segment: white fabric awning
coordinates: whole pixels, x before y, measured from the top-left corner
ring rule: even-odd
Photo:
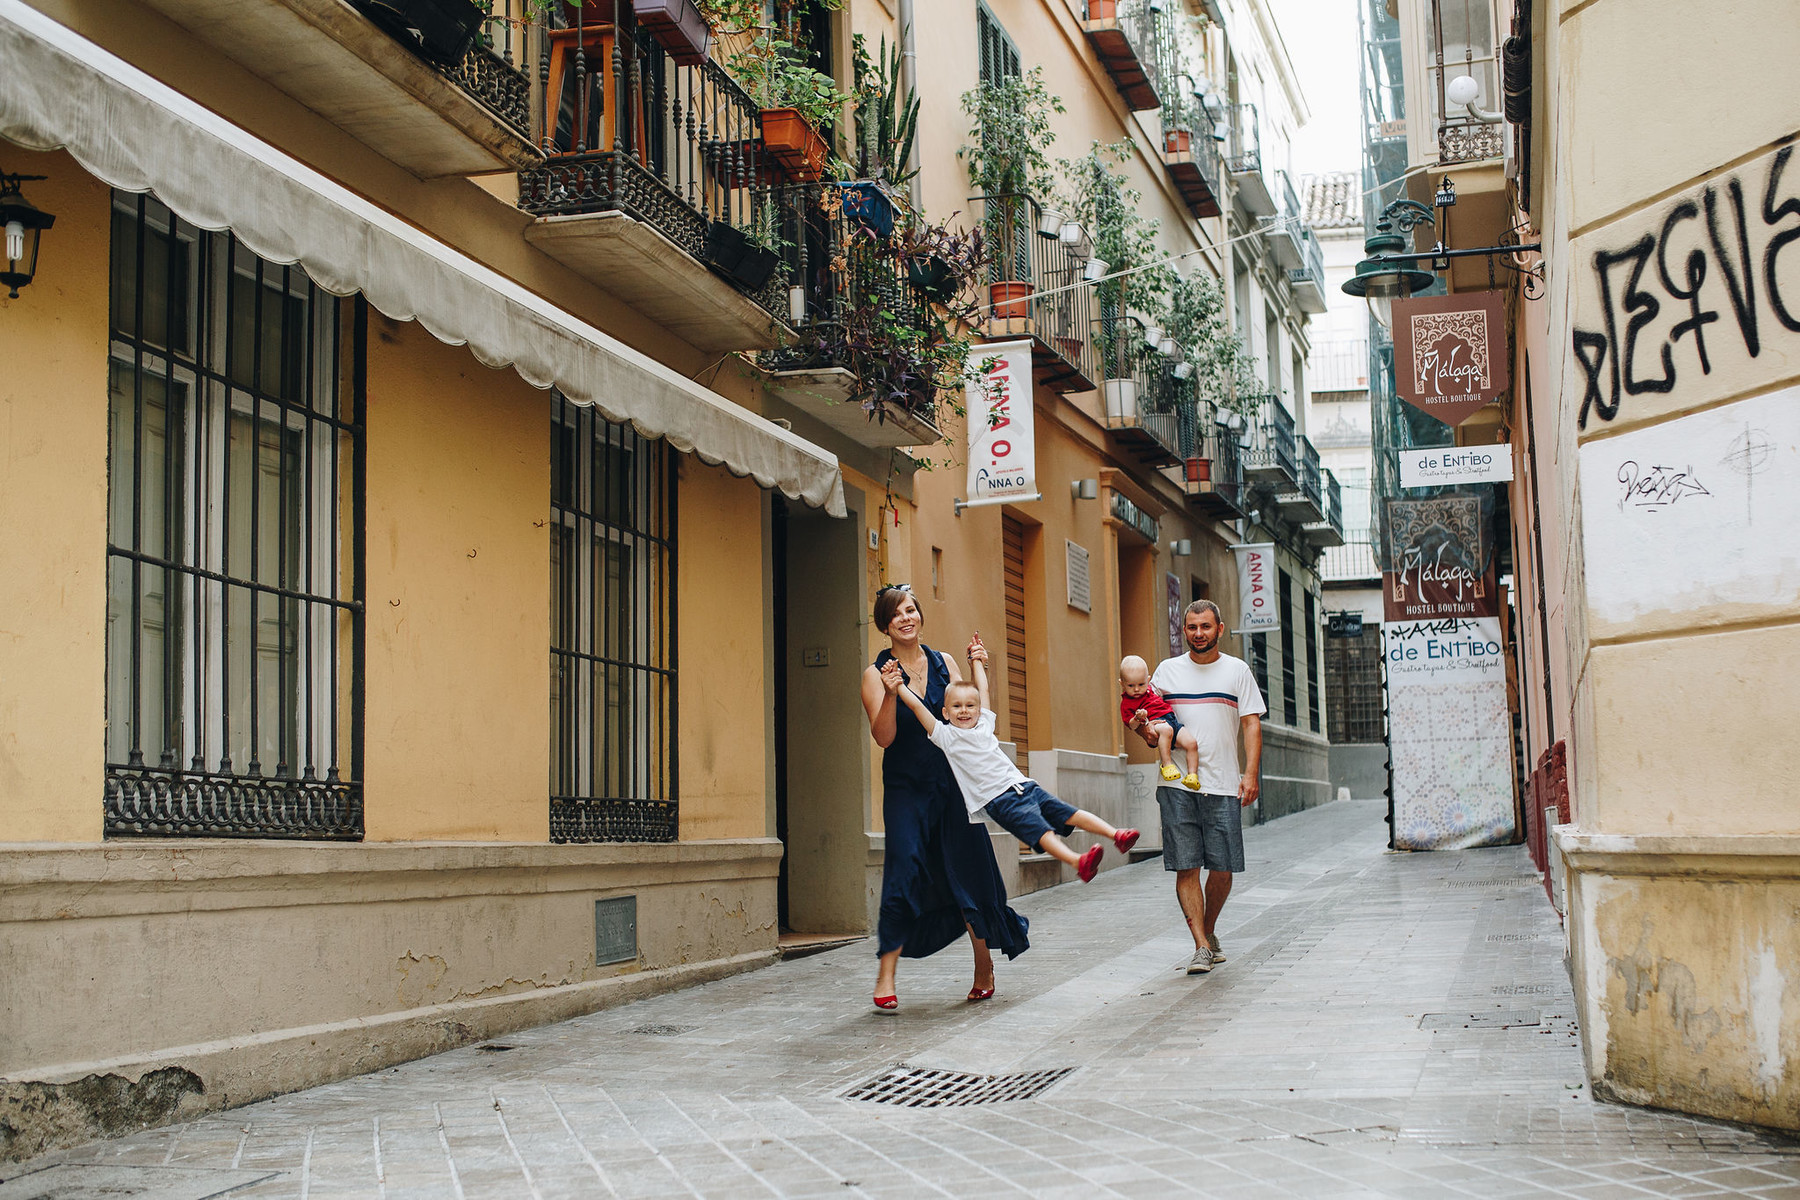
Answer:
[[[338,295],[362,294],[377,310],[396,320],[415,320],[443,343],[468,346],[478,360],[491,367],[511,366],[531,385],[559,388],[567,398],[737,474],[840,517],[845,513],[842,478],[834,456],[693,382],[371,203],[201,106],[19,0],[0,0],[0,137],[34,150],[65,149],[96,177],[127,192],[151,192],[187,221],[210,230],[231,230],[247,247],[272,262],[299,264],[321,286]]]

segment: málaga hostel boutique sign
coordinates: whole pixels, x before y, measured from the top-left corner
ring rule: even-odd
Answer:
[[[1392,307],[1395,383],[1401,399],[1450,426],[1459,425],[1506,390],[1509,381],[1503,293],[1498,290],[1393,301]]]

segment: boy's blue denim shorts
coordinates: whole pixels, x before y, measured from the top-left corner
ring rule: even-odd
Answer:
[[[1018,840],[1035,850],[1045,833],[1055,832],[1066,838],[1074,828],[1067,823],[1079,810],[1056,797],[1033,781],[1027,780],[994,798],[982,811]]]

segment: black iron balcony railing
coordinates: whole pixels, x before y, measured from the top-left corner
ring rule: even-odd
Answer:
[[[928,334],[934,325],[930,281],[919,278],[894,250],[887,230],[847,215],[841,202],[831,203],[827,192],[841,185],[823,183],[786,184],[771,194],[787,249],[778,276],[783,286],[799,292],[789,303],[788,322],[798,336],[793,342],[762,354],[762,365],[771,372],[847,370],[860,374],[896,368],[892,361],[872,361],[859,345],[858,327],[871,321]],[[909,412],[929,421],[935,418],[935,393],[913,394]]]
[[[491,49],[477,41],[448,75],[463,91],[476,100],[521,137],[528,140],[532,137],[530,83],[526,74],[510,62],[511,25],[507,24],[505,38]]]
[[[1192,383],[1174,378],[1169,360],[1145,342],[1146,328],[1136,317],[1104,316],[1094,324],[1093,342],[1103,378],[1101,388],[1106,426],[1143,462],[1158,466],[1174,465],[1189,454],[1195,442]]]
[[[1290,285],[1295,289],[1300,307],[1311,314],[1326,312],[1325,272],[1322,247],[1316,235],[1310,227],[1301,224],[1298,228],[1301,264],[1289,272]]]
[[[1246,476],[1252,481],[1279,484],[1298,481],[1299,472],[1297,443],[1294,420],[1274,393],[1254,397],[1250,415],[1251,443],[1243,455]]]
[[[1189,472],[1188,489],[1197,508],[1217,515],[1236,516],[1245,511],[1247,486],[1244,470],[1242,441],[1248,429],[1243,417],[1221,413],[1215,420],[1207,422],[1204,434],[1198,438],[1199,462]]]
[[[1262,167],[1260,148],[1260,130],[1256,106],[1247,103],[1232,106],[1228,111],[1224,160],[1229,174],[1236,175],[1261,172]]]
[[[713,61],[681,66],[632,19],[629,4],[614,0],[624,35],[615,37],[615,24],[550,31],[560,44],[553,54],[546,87],[545,164],[520,172],[520,208],[536,216],[619,213],[652,226],[696,260],[705,256],[710,226],[718,222],[770,242],[782,222],[769,193],[775,172],[762,147],[760,109],[754,100]],[[781,280],[774,278],[754,297],[774,314],[784,310]],[[587,8],[570,10],[582,20]]]
[[[1043,227],[1040,205],[1033,198],[1018,194],[971,198],[972,217],[981,229],[991,260],[987,298],[982,310],[989,336],[1030,336],[1034,342],[1034,372],[1046,387],[1065,392],[1094,390],[1101,375],[1101,366],[1089,335],[1094,321],[1092,288],[1081,284],[1088,261],[1079,242],[1073,245]]]
[[[1298,483],[1300,490],[1316,508],[1322,509],[1322,468],[1318,452],[1308,437],[1301,437],[1297,439],[1298,453]]]
[[[1343,531],[1341,486],[1334,473],[1327,469],[1322,472],[1324,480],[1322,513],[1325,521],[1341,536]]]
[[[1213,114],[1198,89],[1186,75],[1179,75],[1166,90],[1161,111],[1164,164],[1194,215],[1200,217],[1219,216],[1222,191],[1218,133]]]
[[[1085,0],[1084,27],[1091,45],[1130,108],[1139,111],[1158,108],[1163,85],[1160,66],[1168,57],[1168,46],[1174,36],[1164,0]]]

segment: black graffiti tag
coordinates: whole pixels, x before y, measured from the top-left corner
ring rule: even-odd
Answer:
[[[1722,309],[1728,307],[1748,357],[1759,357],[1764,343],[1763,304],[1782,329],[1800,333],[1800,319],[1781,290],[1780,255],[1800,238],[1800,193],[1783,195],[1783,179],[1795,147],[1783,144],[1769,163],[1759,206],[1746,203],[1746,181],[1735,174],[1705,187],[1697,199],[1680,199],[1666,211],[1659,230],[1625,246],[1598,250],[1590,261],[1601,303],[1602,330],[1573,328],[1571,348],[1584,385],[1577,425],[1585,429],[1591,414],[1609,422],[1617,417],[1625,396],[1672,393],[1678,385],[1683,357],[1676,354],[1690,337],[1701,375],[1711,374],[1716,348],[1708,345],[1706,326],[1723,322]],[[1663,316],[1665,303],[1679,316],[1658,343],[1653,327]],[[1639,342],[1657,358],[1658,374],[1642,373]],[[1759,256],[1752,240],[1752,214],[1768,234]],[[1707,300],[1722,287],[1724,302]]]

